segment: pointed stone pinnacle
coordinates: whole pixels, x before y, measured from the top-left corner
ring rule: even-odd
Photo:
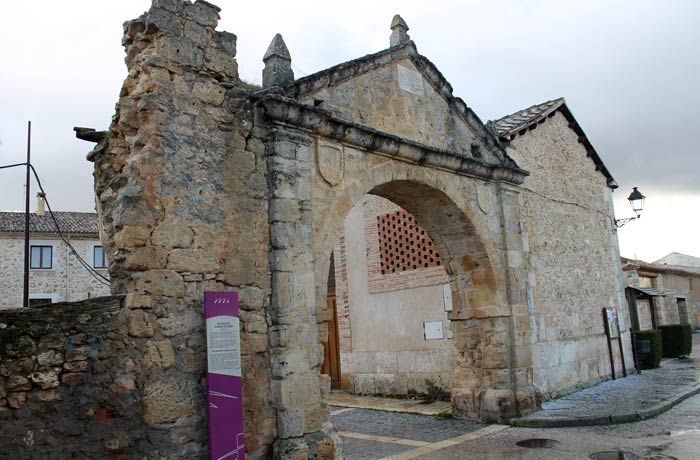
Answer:
[[[290,54],[281,34],[277,33],[274,37],[269,46],[263,58],[264,62],[274,56],[287,60],[291,60]]]
[[[397,14],[393,17],[390,28],[391,28],[392,32],[390,39],[390,47],[398,46],[406,44],[410,42],[410,38],[407,32],[410,28],[408,26],[401,16]]]
[[[291,57],[287,47],[281,35],[276,33],[262,60],[265,64],[263,71],[263,88],[269,88],[275,86],[283,86],[294,81],[294,74],[291,65]]]
[[[393,17],[390,28],[393,30],[397,27],[403,27],[407,32],[409,29],[409,27],[400,15],[397,14]]]

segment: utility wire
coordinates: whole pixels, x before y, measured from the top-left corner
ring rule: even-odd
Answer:
[[[0,169],[4,169],[9,168],[20,166],[25,166],[26,164],[26,162],[22,163],[21,163],[9,165],[0,166]]]
[[[47,206],[50,215],[53,221],[59,236],[79,262],[96,280],[104,285],[109,286],[109,279],[95,270],[79,254],[64,236],[60,228],[58,221],[55,216],[46,197],[46,195],[38,175],[34,167],[30,163],[30,166]]]

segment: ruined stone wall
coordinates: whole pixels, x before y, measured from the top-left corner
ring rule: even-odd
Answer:
[[[30,298],[39,297],[51,297],[54,302],[69,302],[109,295],[109,287],[96,280],[72,255],[63,241],[53,238],[48,238],[37,235],[30,240],[30,245],[48,245],[53,246],[52,269],[30,269]],[[0,300],[0,309],[21,307],[23,299],[24,267],[24,237],[2,236],[0,240],[0,266],[2,270],[0,278],[0,292],[4,293]],[[93,265],[93,247],[102,243],[97,239],[86,239],[68,238],[75,249],[88,264]],[[98,269],[104,276],[108,276],[107,269]]]
[[[137,452],[139,444],[147,442],[140,418],[143,410],[134,394],[138,393],[133,375],[142,371],[142,364],[120,352],[129,346],[126,328],[120,323],[121,299],[117,297],[104,297],[73,303],[61,303],[31,310],[17,309],[0,311],[0,445],[0,458],[12,459],[77,458],[126,458],[119,455],[131,444]],[[171,355],[162,358],[173,360]]]
[[[265,147],[246,102],[249,92],[240,85],[235,58],[236,36],[216,30],[219,9],[204,1],[156,0],[147,14],[125,24],[124,43],[128,70],[108,137],[90,156],[95,163],[96,193],[107,246],[113,259],[110,268],[113,291],[127,295],[119,318],[128,330],[130,351],[147,363],[145,371],[133,376],[144,412],[139,416],[149,458],[207,458],[205,379],[206,360],[202,298],[205,290],[235,290],[239,291],[246,448],[248,458],[267,458],[278,427],[271,405],[267,310],[269,302],[267,189]],[[139,444],[127,439],[129,456],[138,451]]]
[[[633,365],[629,343],[629,317],[623,295],[622,275],[613,220],[611,195],[604,176],[595,169],[595,165],[562,114],[557,112],[542,124],[513,140],[508,151],[520,166],[532,172],[522,186],[522,227],[528,250],[528,310],[530,314],[533,368],[535,375],[535,385],[545,398],[576,389],[608,377],[611,373],[601,311],[602,307],[617,308],[624,341],[628,370]],[[616,356],[617,366],[621,372],[620,357]]]

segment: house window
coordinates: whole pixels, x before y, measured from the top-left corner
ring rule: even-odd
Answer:
[[[29,299],[29,306],[32,307],[36,307],[40,306],[49,305],[53,303],[52,299],[50,298],[33,298]]]
[[[93,268],[108,268],[108,259],[104,250],[102,246],[94,246],[93,259]]]
[[[30,269],[52,269],[52,253],[53,249],[52,246],[31,246],[30,251],[31,256],[30,259]]]

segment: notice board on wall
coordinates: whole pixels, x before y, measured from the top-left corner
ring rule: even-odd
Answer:
[[[207,355],[207,393],[210,460],[244,460],[244,438],[242,392],[242,368],[240,348],[240,325],[237,292],[219,291],[209,291],[204,293],[204,311],[206,323]]]

